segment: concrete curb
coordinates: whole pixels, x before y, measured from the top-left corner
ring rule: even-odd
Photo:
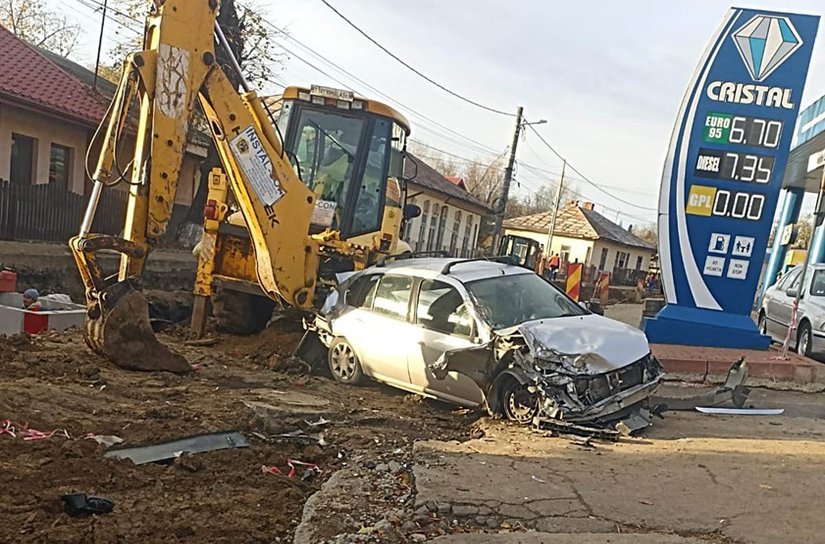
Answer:
[[[786,360],[779,360],[779,351],[764,351],[653,344],[651,348],[654,354],[660,361],[666,373],[679,376],[682,380],[694,382],[698,381],[715,383],[723,381],[732,363],[740,357],[745,357],[748,365],[749,377],[762,382],[786,382],[803,385],[818,384],[825,384],[825,365],[791,353]]]

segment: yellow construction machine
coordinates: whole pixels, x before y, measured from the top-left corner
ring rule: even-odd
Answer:
[[[287,87],[282,95],[264,100],[283,139],[285,153],[302,183],[312,190],[316,198],[309,232],[327,241],[345,240],[350,249],[347,253],[321,251],[316,295],[325,294],[335,283],[335,273],[353,269],[352,249],[357,249],[361,265],[380,255],[403,253],[411,249],[398,237],[404,216],[403,155],[409,124],[402,115],[385,104],[355,96],[348,91],[318,87],[307,88]],[[203,334],[210,299],[214,302],[212,311],[222,328],[231,332],[252,333],[262,329],[271,314],[273,301],[264,295],[257,281],[254,244],[244,221],[240,204],[228,189],[225,176],[216,171],[210,178],[202,240],[195,251],[199,256],[192,329],[196,337]],[[417,211],[408,209],[407,217]]]
[[[170,218],[189,129],[200,105],[224,167],[211,172],[196,286],[196,319],[202,319],[214,279],[253,290],[284,306],[311,311],[334,282],[334,272],[364,268],[380,254],[399,251],[399,232],[404,218],[416,215],[416,207],[406,206],[402,176],[405,139],[410,127],[403,117],[386,106],[329,88],[287,88],[278,104],[278,120],[245,81],[216,19],[220,5],[217,0],[156,0],[146,23],[144,50],[128,55],[110,111],[93,139],[102,148],[93,176],[93,191],[78,235],[69,242],[86,289],[87,313],[84,334],[89,347],[123,368],[185,372],[190,368],[185,359],[158,342],[150,326],[147,301],[139,291],[147,255],[164,234]],[[117,183],[128,183],[130,193],[122,238],[90,232],[102,190]],[[245,92],[239,93],[216,61],[215,42],[226,52]],[[98,264],[97,252],[114,250],[122,255],[118,272],[107,276]],[[125,133],[135,134],[129,164],[121,163],[121,142]],[[129,112],[134,102],[140,107],[136,117]]]

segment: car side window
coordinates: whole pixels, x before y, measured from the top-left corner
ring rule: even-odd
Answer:
[[[375,274],[360,277],[350,285],[345,294],[345,300],[347,305],[352,307],[359,308],[364,307],[369,308],[372,304],[380,275]]]
[[[417,305],[417,323],[427,328],[452,335],[467,337],[472,336],[472,319],[465,303],[458,290],[446,283],[434,280],[425,280],[421,283]]]
[[[777,285],[777,289],[784,291],[789,287],[790,282],[792,282],[797,276],[800,273],[801,269],[795,268],[789,272],[781,279]]]
[[[373,310],[377,313],[401,319],[407,319],[409,303],[413,279],[408,276],[383,275],[375,293],[373,305]]]
[[[792,289],[797,289],[798,291],[800,284],[802,275],[801,274],[801,270],[799,274],[798,272],[795,277],[790,280],[790,285],[787,287],[786,292]]]

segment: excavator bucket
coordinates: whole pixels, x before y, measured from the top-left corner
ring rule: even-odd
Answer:
[[[145,371],[166,371],[176,373],[186,373],[192,368],[183,356],[172,351],[157,339],[151,326],[149,316],[148,303],[144,296],[125,282],[114,285],[101,293],[101,303],[95,308],[89,308],[84,331],[87,344],[95,351],[123,369]]]

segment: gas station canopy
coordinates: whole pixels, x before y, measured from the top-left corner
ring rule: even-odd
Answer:
[[[783,187],[801,188],[808,192],[818,192],[822,178],[825,161],[825,96],[823,96],[802,112],[799,116],[796,130],[784,177]],[[812,162],[817,160],[816,155],[819,155],[816,170],[809,171],[809,166],[815,166]]]

